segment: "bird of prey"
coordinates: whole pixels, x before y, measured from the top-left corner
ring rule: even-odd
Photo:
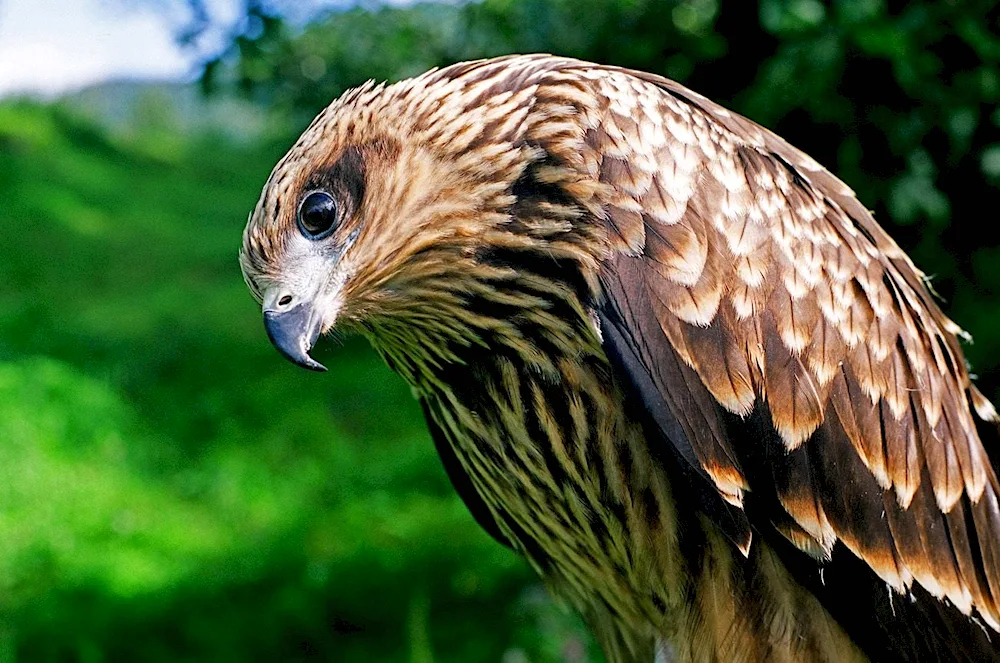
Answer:
[[[462,63],[390,85],[369,83],[344,94],[318,116],[273,171],[245,230],[240,259],[246,282],[262,304],[266,332],[281,354],[306,368],[323,369],[308,353],[319,335],[333,328],[361,333],[419,397],[438,452],[456,489],[484,529],[525,556],[552,592],[580,611],[612,663],[671,661],[1000,661],[1000,528],[997,411],[971,381],[959,340],[964,333],[937,306],[921,273],[842,181],[770,131],[659,75],[535,54]]]

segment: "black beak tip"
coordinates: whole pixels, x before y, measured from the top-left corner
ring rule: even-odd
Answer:
[[[279,353],[294,364],[312,371],[324,372],[328,369],[308,355],[319,335],[319,329],[311,324],[311,312],[309,308],[300,304],[286,311],[280,312],[268,310],[264,312],[264,324],[268,337]]]

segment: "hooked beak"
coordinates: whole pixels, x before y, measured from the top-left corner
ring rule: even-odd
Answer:
[[[301,302],[285,310],[273,310],[265,309],[263,315],[265,329],[270,340],[277,350],[286,358],[297,365],[310,370],[322,372],[328,369],[308,355],[320,334],[321,324],[310,303]]]

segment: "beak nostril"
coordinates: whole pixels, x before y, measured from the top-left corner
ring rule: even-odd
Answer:
[[[279,299],[278,304],[280,306],[287,306],[292,300],[292,296],[287,294]]]

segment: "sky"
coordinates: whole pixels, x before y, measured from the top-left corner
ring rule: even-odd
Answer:
[[[50,97],[103,81],[121,79],[175,79],[194,78],[198,55],[179,47],[174,41],[173,27],[165,14],[153,6],[183,6],[179,0],[162,0],[158,3],[134,0],[0,0],[0,97],[26,93],[38,96]],[[216,19],[234,20],[241,0],[208,0]],[[320,0],[311,6],[342,6],[351,4],[350,0]],[[394,4],[405,4],[413,0],[386,0]]]
[[[105,80],[120,78],[179,79],[194,74],[195,55],[184,51],[175,44],[167,17],[146,5],[104,0],[0,0],[0,96],[23,93],[51,96]]]

